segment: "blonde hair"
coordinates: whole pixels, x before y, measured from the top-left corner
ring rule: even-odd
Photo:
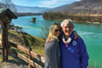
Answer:
[[[56,39],[59,43],[59,41],[58,37],[54,35],[54,32],[56,28],[59,28],[61,31],[61,27],[59,23],[54,23],[51,27],[46,41],[49,42],[50,42],[54,39]]]
[[[61,25],[62,29],[64,25],[70,25],[74,27],[74,25],[71,19],[66,19],[62,21]]]

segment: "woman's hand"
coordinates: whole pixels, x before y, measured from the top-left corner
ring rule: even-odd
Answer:
[[[80,36],[76,33],[78,32],[74,31],[74,37],[75,35],[74,39],[77,39],[78,38],[79,40]]]

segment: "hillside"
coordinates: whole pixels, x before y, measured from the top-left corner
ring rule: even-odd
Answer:
[[[55,8],[49,11],[58,12],[59,12],[66,13],[64,12],[75,13],[85,13],[89,14],[90,13],[98,14],[102,13],[102,0],[80,0],[82,1],[75,2],[71,4],[66,5]]]
[[[43,56],[44,56],[44,50],[45,40],[42,39],[34,36],[32,36],[24,32],[20,33],[16,32],[12,30],[9,30],[9,34],[8,35],[9,41],[13,42],[14,43],[22,46],[26,48],[32,48],[33,51]]]
[[[13,30],[9,30],[8,38],[9,40],[10,41],[18,45],[20,45],[26,48],[32,48],[32,52],[33,51],[40,55],[44,56],[44,47],[45,41],[43,39],[36,37],[30,35],[24,32],[17,32]],[[26,62],[19,58],[15,55],[11,53],[9,53],[9,60],[6,62],[2,62],[2,52],[0,49],[0,68],[28,68],[28,64]],[[27,55],[26,55],[22,52],[18,50],[18,52],[26,56],[27,58]],[[15,49],[13,47],[10,49]],[[16,48],[15,50],[17,50]]]
[[[76,22],[84,22],[85,24],[85,22],[89,23],[93,23],[98,24],[102,23],[102,3],[101,5],[102,1],[102,0],[80,0],[82,1],[75,2],[71,4],[66,5],[54,8],[55,9],[49,10],[49,11],[44,13],[43,15],[44,19],[55,20],[62,20],[68,18],[69,18]]]

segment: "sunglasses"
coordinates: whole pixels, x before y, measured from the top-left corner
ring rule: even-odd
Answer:
[[[61,30],[57,29],[55,29],[55,33],[56,32],[60,31],[61,33]]]

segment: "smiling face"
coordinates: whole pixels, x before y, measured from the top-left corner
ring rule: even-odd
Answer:
[[[66,37],[68,37],[72,34],[74,26],[72,25],[64,24],[62,28],[64,33]]]
[[[62,31],[58,28],[57,27],[54,31],[54,35],[58,37],[60,36],[61,32]]]

